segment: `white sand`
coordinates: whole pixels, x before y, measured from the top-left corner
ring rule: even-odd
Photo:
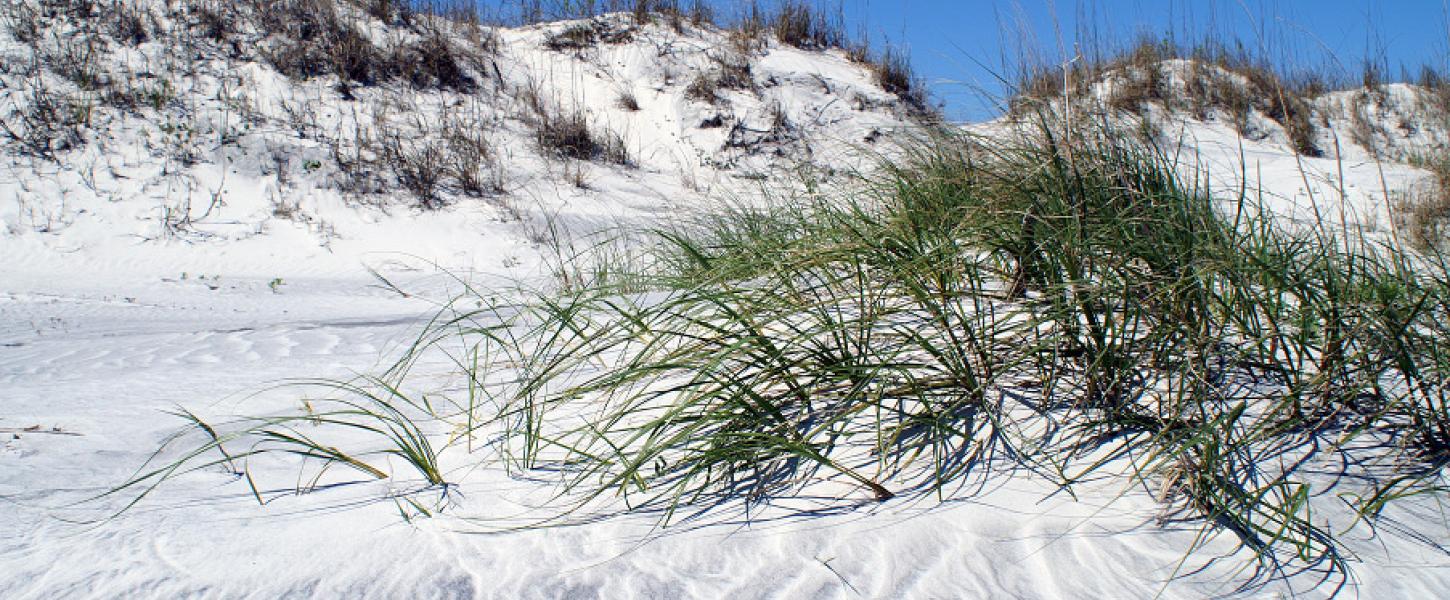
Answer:
[[[1241,570],[1249,556],[1224,532],[1185,560],[1199,523],[1158,524],[1159,506],[1147,491],[1111,482],[1082,484],[1073,498],[1034,478],[986,473],[946,497],[904,497],[878,505],[849,490],[760,508],[746,517],[737,503],[663,530],[651,529],[658,515],[619,512],[569,527],[524,530],[553,489],[547,484],[509,475],[480,455],[451,450],[442,458],[454,490],[411,497],[443,512],[408,522],[398,496],[423,486],[402,464],[387,465],[394,478],[276,497],[259,507],[245,481],[216,468],[183,475],[117,519],[105,519],[115,500],[77,504],[127,479],[183,421],[167,413],[179,407],[212,418],[296,410],[300,391],[270,387],[289,378],[346,378],[388,365],[436,306],[460,289],[438,266],[491,290],[519,281],[547,283],[548,244],[538,243],[550,220],[567,232],[663,221],[706,207],[701,194],[748,193],[757,183],[741,175],[789,168],[791,160],[722,149],[728,130],[696,126],[718,109],[685,99],[683,89],[721,34],[650,29],[632,42],[573,57],[541,49],[542,34],[554,26],[503,32],[502,73],[514,87],[530,79],[622,134],[640,162],[637,169],[588,163],[588,190],[566,183],[559,162],[540,158],[510,98],[485,96],[477,105],[494,121],[516,219],[494,199],[453,198],[447,209],[422,213],[401,196],[378,208],[328,187],[326,168],[308,168],[317,144],[287,128],[280,103],[310,98],[324,128],[340,127],[350,110],[325,83],[291,83],[264,65],[207,63],[180,91],[200,100],[190,119],[214,125],[226,116],[216,94],[227,76],[238,75],[259,113],[258,125],[232,143],[197,143],[198,162],[175,170],[152,144],[160,115],[104,114],[91,142],[56,163],[8,152],[0,159],[0,501],[0,594],[7,598],[231,597],[659,597],[1001,597],[1060,598],[1327,595],[1340,583],[1350,597],[1432,598],[1450,588],[1447,520],[1434,497],[1393,504],[1378,524],[1336,533],[1354,554],[1352,580],[1320,582],[1320,573],[1260,574]],[[1322,212],[1388,236],[1384,189],[1405,190],[1427,174],[1401,163],[1380,163],[1346,142],[1343,159],[1294,159],[1280,132],[1245,142],[1228,125],[1180,120],[1163,127],[1211,169],[1216,188],[1230,190],[1245,171],[1273,209],[1291,219],[1309,218],[1311,194]],[[910,127],[863,70],[838,55],[774,48],[754,66],[763,94],[728,93],[736,119],[762,126],[776,101],[804,131],[802,142],[784,149],[794,159],[808,146],[816,164],[850,168],[862,160],[846,154],[872,130]],[[633,88],[643,109],[634,114],[614,106],[619,87]],[[404,297],[378,286],[367,268],[379,269],[416,296]],[[282,468],[261,484],[265,490],[289,490],[295,470]],[[130,51],[132,64],[167,52],[152,41]],[[167,230],[166,215],[189,209],[195,224]],[[426,108],[460,99],[434,93],[414,99]],[[23,49],[0,33],[0,56],[13,57]],[[418,376],[442,375],[449,365],[424,361]],[[285,182],[266,166],[279,155],[291,175]],[[1332,492],[1314,500],[1327,511],[1344,509]],[[363,90],[365,108],[385,101],[382,92]],[[6,75],[4,94],[18,94],[19,78]],[[297,207],[290,218],[273,214],[278,202]],[[201,217],[214,192],[226,203]]]

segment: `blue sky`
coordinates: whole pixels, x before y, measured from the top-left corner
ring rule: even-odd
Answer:
[[[959,0],[844,0],[843,9],[852,32],[864,26],[876,43],[885,40],[908,48],[919,73],[926,78],[936,99],[945,102],[949,116],[973,120],[995,114],[992,97],[1004,93],[994,74],[1002,72],[1004,62],[1015,62],[1023,37],[1055,62],[1065,55],[1058,49],[1088,46],[1091,39],[1124,45],[1145,31],[1189,41],[1211,34],[1226,40],[1238,39],[1288,68],[1323,68],[1329,75],[1359,80],[1366,57],[1385,66],[1390,77],[1398,77],[1403,66],[1418,74],[1421,64],[1433,64],[1445,72],[1450,34],[1446,0],[1139,0],[979,1]]]
[[[1055,62],[1090,40],[1123,46],[1145,32],[1191,42],[1212,34],[1221,40],[1239,40],[1280,65],[1292,69],[1320,69],[1330,76],[1358,80],[1366,57],[1386,66],[1389,77],[1398,77],[1403,66],[1417,72],[1422,64],[1430,63],[1449,73],[1450,0],[850,0],[814,0],[814,4],[834,13],[839,9],[851,34],[867,33],[877,48],[888,43],[907,49],[919,74],[927,81],[935,99],[944,103],[948,116],[959,119],[982,119],[996,114],[995,99],[1005,94],[997,75],[1009,72],[1024,46],[1039,49],[1042,56]],[[709,0],[723,17],[735,14],[742,0]],[[474,0],[487,7],[516,6],[517,0]],[[582,0],[542,0],[545,7],[577,3]],[[769,7],[781,0],[760,0],[761,4]]]

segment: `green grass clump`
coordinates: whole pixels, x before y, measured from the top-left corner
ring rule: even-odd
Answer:
[[[1113,478],[1150,489],[1172,514],[1236,536],[1269,577],[1293,565],[1344,573],[1347,559],[1318,508],[1326,494],[1350,499],[1358,518],[1372,519],[1394,498],[1437,491],[1450,439],[1446,394],[1450,297],[1444,265],[1435,258],[1351,238],[1327,226],[1282,229],[1247,196],[1215,200],[1163,152],[1100,124],[1067,129],[1043,117],[1037,127],[990,139],[937,131],[848,190],[756,207],[738,207],[654,234],[645,254],[609,252],[608,277],[572,278],[567,289],[528,300],[446,311],[391,375],[400,376],[427,349],[450,349],[468,394],[451,412],[348,412],[381,433],[416,418],[443,420],[485,440],[506,467],[559,477],[563,491],[553,500],[566,514],[618,495],[633,509],[658,511],[663,521],[734,498],[751,501],[799,493],[823,479],[838,480],[881,502],[902,494],[947,493],[968,479],[1009,471],[1046,479],[1069,490],[1085,479]],[[386,407],[406,398],[393,378],[385,394],[349,389]],[[410,436],[387,435],[404,449],[420,446]],[[1336,474],[1315,469],[1330,458],[1344,465]],[[230,436],[258,437],[252,426]],[[316,450],[303,439],[290,447]]]

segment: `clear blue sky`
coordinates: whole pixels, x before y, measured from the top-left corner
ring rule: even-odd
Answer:
[[[1358,80],[1366,58],[1384,65],[1390,78],[1399,78],[1402,67],[1416,73],[1424,63],[1450,73],[1450,0],[852,0],[812,0],[818,6],[843,15],[849,33],[869,35],[876,48],[888,43],[907,49],[919,74],[927,81],[934,99],[944,103],[949,117],[977,120],[997,114],[995,99],[1005,95],[997,76],[1010,74],[1025,48],[1054,63],[1096,40],[1099,45],[1127,45],[1144,32],[1191,43],[1211,34],[1221,40],[1237,40],[1286,69],[1320,69],[1330,76]],[[743,2],[736,0],[709,0],[723,18],[735,15]],[[475,0],[485,7],[516,6],[518,0]],[[543,0],[545,8],[581,0]],[[759,0],[767,8],[780,0]]]

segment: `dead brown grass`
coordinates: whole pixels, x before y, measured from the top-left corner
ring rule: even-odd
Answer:
[[[1423,251],[1444,250],[1450,238],[1450,160],[1442,159],[1418,163],[1434,173],[1430,181],[1414,187],[1401,196],[1392,206],[1393,210],[1392,218],[1400,238],[1414,247]]]
[[[890,47],[879,55],[873,57],[867,56],[866,63],[872,72],[876,83],[885,91],[895,95],[908,105],[917,111],[930,112],[925,85],[916,75],[910,64],[909,56],[905,51]]]
[[[537,144],[542,151],[562,159],[580,161],[600,161],[623,165],[633,164],[623,139],[613,132],[592,127],[585,112],[578,108],[566,109],[543,97],[537,85],[532,85],[520,91],[519,98],[528,112],[523,116],[533,127]]]
[[[1078,60],[1065,70],[1057,66],[1039,65],[1024,69],[1008,104],[1010,113],[1021,114],[1043,101],[1061,98],[1088,99],[1092,94],[1092,86],[1104,82],[1112,82],[1105,104],[1111,109],[1141,114],[1147,106],[1155,104],[1171,109],[1187,109],[1203,119],[1222,111],[1241,132],[1247,131],[1254,110],[1283,127],[1295,151],[1306,156],[1322,156],[1315,140],[1314,110],[1310,102],[1323,81],[1315,78],[1298,78],[1294,84],[1264,61],[1255,59],[1243,47],[1210,42],[1188,48],[1163,39],[1149,36],[1122,52],[1095,59]],[[1174,59],[1183,59],[1185,67],[1175,72]]]
[[[795,0],[786,0],[773,18],[772,28],[778,41],[784,44],[805,49],[843,48],[847,40],[842,23],[842,19],[838,16],[832,17],[806,2]]]
[[[687,86],[685,92],[687,98],[714,105],[724,101],[720,94],[722,90],[756,90],[756,83],[754,79],[752,66],[748,57],[735,53],[711,56],[712,68],[695,76]]]
[[[545,38],[544,46],[553,51],[572,51],[577,52],[592,48],[601,43],[614,44],[626,43],[633,39],[636,30],[631,26],[624,26],[615,21],[606,19],[593,19],[584,22],[572,24],[557,32],[552,33]]]

